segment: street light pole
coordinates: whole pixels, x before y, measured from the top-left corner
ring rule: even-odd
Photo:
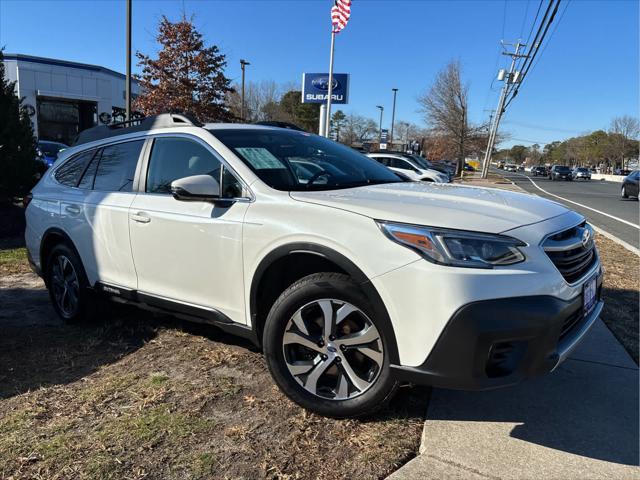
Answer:
[[[382,136],[382,123],[384,107],[379,105],[377,105],[376,108],[380,109],[379,131],[379,139],[381,142]]]
[[[242,58],[240,61],[240,63],[242,71],[242,75],[241,98],[241,118],[244,123],[245,119],[245,67],[251,64]]]
[[[394,88],[392,89],[393,93],[393,100],[392,117],[391,126],[390,139],[390,143],[393,144],[394,136],[394,124],[395,118],[396,98],[398,88]]]
[[[125,111],[126,113],[125,120],[131,120],[131,33],[132,11],[132,0],[126,0],[126,74],[125,97],[125,104],[126,102]]]

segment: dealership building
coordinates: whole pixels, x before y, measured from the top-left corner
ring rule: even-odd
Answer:
[[[70,144],[79,132],[101,123],[108,123],[114,120],[124,119],[125,99],[125,75],[100,66],[20,54],[6,53],[4,57],[5,75],[9,81],[16,81],[16,95],[24,98],[23,104],[31,118],[35,133],[39,140],[50,140]],[[132,84],[132,97],[139,93],[139,84],[134,80]]]

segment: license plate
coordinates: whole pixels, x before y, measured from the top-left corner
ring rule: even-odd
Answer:
[[[583,306],[584,316],[587,316],[592,311],[596,304],[597,288],[597,276],[594,276],[586,282],[583,286]]]

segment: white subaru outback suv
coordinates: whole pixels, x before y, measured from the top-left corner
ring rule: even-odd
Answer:
[[[101,296],[217,326],[260,344],[276,384],[294,401],[319,414],[341,417],[369,414],[389,400],[401,381],[465,389],[485,389],[514,384],[528,377],[552,370],[564,360],[600,315],[602,274],[591,228],[580,215],[556,203],[533,196],[485,188],[405,182],[376,161],[322,137],[298,131],[250,125],[198,124],[183,116],[164,114],[121,128],[103,126],[87,130],[33,189],[26,211],[26,240],[32,267],[44,277],[55,310],[66,322],[85,319]]]

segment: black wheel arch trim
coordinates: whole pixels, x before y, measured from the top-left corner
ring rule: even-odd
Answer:
[[[258,289],[263,276],[269,267],[276,261],[291,254],[304,253],[320,256],[335,264],[347,273],[350,277],[356,281],[369,300],[382,321],[381,327],[392,345],[385,346],[389,352],[391,364],[399,362],[399,358],[394,330],[389,314],[383,301],[376,289],[364,272],[353,262],[349,258],[330,248],[322,245],[308,242],[297,242],[279,246],[267,254],[260,262],[253,275],[250,291],[250,303],[251,327],[259,339],[257,315]]]
[[[46,283],[46,261],[48,260],[44,255],[44,248],[48,240],[52,236],[56,236],[61,237],[68,246],[73,249],[82,263],[82,258],[76,246],[67,233],[59,227],[49,227],[44,233],[41,239],[39,248],[40,272]]]

